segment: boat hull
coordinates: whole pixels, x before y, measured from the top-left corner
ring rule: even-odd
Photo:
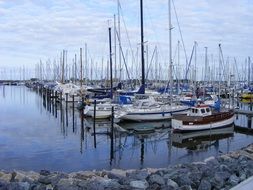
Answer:
[[[177,132],[186,133],[198,131],[203,131],[213,129],[218,129],[227,127],[234,123],[234,116],[230,117],[230,118],[215,122],[215,121],[203,124],[197,124],[187,125],[183,124],[182,120],[174,119],[172,119],[172,125],[173,131]]]
[[[95,118],[98,119],[106,119],[111,117],[112,113],[111,107],[113,106],[107,107],[103,107],[99,105],[97,105]],[[92,106],[86,106],[84,112],[85,115],[90,117],[94,118],[94,107]]]
[[[122,120],[127,120],[140,122],[143,121],[151,121],[166,120],[171,119],[171,118],[174,113],[180,114],[185,114],[185,112],[189,109],[185,109],[183,110],[174,111],[164,112],[160,112],[162,111],[156,112],[129,112],[125,114],[121,114],[123,115],[118,118]]]

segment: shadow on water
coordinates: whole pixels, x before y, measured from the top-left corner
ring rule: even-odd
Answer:
[[[223,153],[243,147],[252,142],[252,137],[250,136],[234,132],[234,128],[232,127],[221,130],[213,130],[199,133],[179,134],[173,133],[170,127],[170,121],[141,123],[126,123],[114,124],[112,129],[112,120],[96,120],[94,124],[94,119],[85,117],[82,112],[74,109],[71,101],[66,104],[64,101],[55,99],[55,94],[50,93],[50,95],[38,90],[34,91],[23,87],[7,87],[0,86],[1,90],[0,106],[4,110],[0,116],[0,167],[3,169],[14,169],[35,170],[48,169],[53,170],[70,171],[100,169],[125,168],[166,167],[170,164],[184,163],[202,160],[207,157]],[[243,120],[239,116],[237,122]]]

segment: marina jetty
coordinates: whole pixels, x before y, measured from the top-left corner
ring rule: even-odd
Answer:
[[[113,169],[110,171],[102,170],[104,171],[82,171],[70,173],[54,172],[42,170],[39,173],[31,171],[0,171],[0,190],[6,190],[12,189],[25,190],[33,189],[36,190],[78,190],[87,189],[92,190],[115,189],[150,189],[154,190],[163,189],[178,189],[185,190],[196,189],[200,190],[223,189],[230,189],[234,187],[237,189],[245,189],[244,184],[248,185],[249,188],[252,181],[245,183],[239,184],[252,176],[253,176],[253,144],[236,151],[221,155],[218,157],[210,157],[201,162],[196,162],[184,164],[180,164],[163,168],[156,169],[152,168],[147,168],[139,170],[129,170]]]

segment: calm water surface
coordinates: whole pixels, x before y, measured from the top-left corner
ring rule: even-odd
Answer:
[[[189,136],[172,134],[169,129],[163,129],[159,128],[170,126],[170,122],[156,123],[140,123],[136,124],[130,123],[120,123],[120,127],[129,128],[148,126],[154,126],[158,128],[154,134],[143,135],[132,133],[127,135],[116,131],[113,143],[113,149],[111,149],[111,138],[106,134],[110,129],[110,121],[99,121],[96,125],[96,149],[95,147],[92,123],[91,119],[84,119],[82,126],[80,114],[76,109],[73,116],[72,108],[65,109],[65,104],[56,107],[49,103],[37,92],[22,86],[0,86],[0,168],[7,170],[17,169],[38,171],[42,169],[65,171],[66,172],[84,170],[101,169],[124,168],[165,167],[171,164],[184,163],[202,160],[210,156],[214,156],[241,148],[253,142],[253,137],[234,132],[232,127],[222,131],[213,131],[206,134],[202,134],[203,137],[195,137],[196,133]],[[239,116],[235,123],[246,127],[248,123],[246,116]]]

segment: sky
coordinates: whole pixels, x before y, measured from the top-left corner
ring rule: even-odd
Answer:
[[[68,50],[68,61],[71,62],[75,53],[79,55],[79,49],[87,44],[89,57],[98,62],[97,64],[101,66],[101,59],[107,60],[109,55],[108,44],[108,26],[113,27],[113,16],[118,13],[117,0],[0,0],[0,68],[29,67],[34,68],[39,61],[45,62],[50,59],[51,61],[58,60],[63,49]],[[211,63],[211,56],[213,65],[218,56],[218,44],[221,44],[224,58],[232,63],[236,57],[238,67],[242,69],[245,65],[245,58],[252,55],[253,45],[252,30],[253,32],[253,0],[174,0],[175,10],[172,3],[172,48],[173,55],[175,55],[178,40],[181,40],[180,57],[181,68],[185,69],[185,58],[175,12],[176,9],[188,60],[195,40],[198,44],[197,51],[198,60],[197,64],[200,69],[204,64],[205,47],[208,47],[208,55]],[[144,8],[144,33],[145,43],[148,47],[149,61],[156,46],[158,50],[159,60],[162,64],[164,69],[168,69],[168,54],[169,50],[168,23],[168,0],[143,0]],[[121,32],[122,49],[125,53],[128,49],[128,55],[127,62],[130,62],[130,49],[135,53],[140,45],[140,9],[138,0],[119,0],[120,4]],[[137,66],[129,64],[132,69]]]

